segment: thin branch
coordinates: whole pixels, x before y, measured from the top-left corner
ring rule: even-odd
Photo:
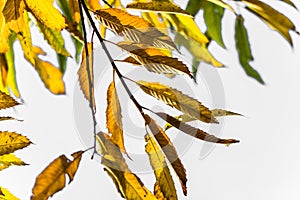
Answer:
[[[102,0],[105,4],[111,8],[112,8],[112,5],[107,2],[106,0]]]
[[[86,68],[88,76],[89,88],[90,97],[89,98],[89,106],[91,110],[92,114],[93,121],[93,125],[94,143],[94,147],[93,145],[94,151],[92,156],[92,160],[96,151],[96,126],[97,124],[95,116],[95,111],[93,107],[93,98],[92,94],[93,84],[91,74],[92,76],[89,66],[89,58],[88,58],[90,55],[87,44],[87,35],[85,25],[83,12],[81,4],[82,3],[81,0],[78,1],[78,2],[80,10],[80,14],[82,23],[83,34],[84,38],[84,46],[86,53]]]
[[[80,0],[79,1],[83,7],[84,10],[93,29],[94,30],[95,30],[96,35],[98,38],[102,47],[110,62],[112,66],[119,78],[122,84],[130,98],[137,108],[143,117],[144,117],[144,113],[142,107],[137,101],[129,89],[123,78],[123,76],[120,72],[115,63],[104,42],[104,40],[98,30],[92,18],[86,5],[84,1]]]

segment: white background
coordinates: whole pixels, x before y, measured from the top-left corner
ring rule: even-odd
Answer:
[[[300,138],[299,124],[300,100],[299,90],[300,86],[300,37],[292,33],[294,44],[293,50],[277,33],[272,31],[255,17],[241,10],[245,16],[245,24],[248,29],[254,61],[250,64],[259,71],[266,83],[264,86],[246,76],[238,62],[234,41],[234,18],[232,14],[226,12],[223,24],[224,39],[227,50],[222,49],[216,45],[212,45],[212,51],[217,58],[225,63],[227,67],[223,69],[218,69],[223,84],[226,101],[224,109],[235,110],[246,117],[228,117],[222,124],[222,137],[240,139],[241,143],[226,147],[218,144],[211,153],[204,159],[199,158],[200,150],[203,145],[203,141],[194,141],[185,153],[181,155],[181,159],[187,170],[188,182],[188,197],[183,197],[178,181],[174,175],[179,199],[188,199],[192,200],[201,199],[209,200],[226,199],[236,200],[241,199],[270,199],[274,200],[289,199],[300,199],[300,164],[299,160],[300,150],[298,143]],[[14,109],[1,111],[0,115],[11,115],[24,120],[24,122],[1,122],[1,130],[17,131],[27,136],[35,144],[16,153],[20,158],[31,165],[23,167],[11,167],[0,173],[0,185],[7,188],[20,199],[29,199],[37,175],[54,159],[63,153],[69,156],[73,152],[86,148],[79,136],[73,116],[73,96],[74,88],[78,87],[77,76],[78,65],[71,59],[64,78],[66,84],[67,94],[62,96],[55,96],[49,93],[44,87],[33,67],[26,62],[20,49],[17,44],[16,62],[18,82],[24,104]],[[74,181],[61,192],[54,195],[53,199],[121,199],[113,183],[104,171],[98,160],[90,160],[90,154],[85,154]],[[276,1],[273,5],[280,8],[292,18],[296,25],[299,25],[300,13]],[[142,173],[138,174],[151,191],[154,179],[152,173]],[[105,99],[106,92],[104,87],[97,95]],[[41,36],[37,40],[34,35],[35,44],[44,43]],[[199,98],[209,105],[209,98],[203,98]],[[212,66],[201,64],[202,68],[212,68]],[[185,2],[179,2],[180,7],[185,7]],[[72,44],[67,43],[67,48],[72,50]],[[131,145],[127,147],[133,151],[135,147]],[[141,144],[135,144],[142,147],[144,143],[141,139]],[[50,53],[50,58],[55,59]]]

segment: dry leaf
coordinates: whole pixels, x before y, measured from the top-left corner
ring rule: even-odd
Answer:
[[[0,171],[14,165],[18,166],[22,166],[27,165],[26,163],[21,160],[13,154],[7,154],[0,156]]]
[[[162,101],[168,105],[196,119],[198,119],[204,122],[209,123],[218,123],[217,119],[213,116],[210,110],[195,99],[192,98],[175,89],[161,84],[156,82],[148,82],[140,80],[141,81],[137,81],[137,83],[144,92]]]
[[[6,132],[0,132],[0,155],[8,154],[12,153],[17,150],[24,148],[31,144],[31,141],[26,137],[20,134],[13,132],[8,132],[4,131]]]
[[[149,128],[150,129],[152,134],[155,138],[160,147],[164,153],[167,159],[171,164],[174,170],[180,181],[184,195],[187,195],[187,189],[186,184],[187,180],[186,175],[186,171],[183,165],[180,160],[175,148],[170,140],[161,127],[159,127],[155,121],[146,114],[145,117],[146,123]]]
[[[12,98],[12,97],[5,93],[0,91],[0,110],[3,109],[4,109],[16,106],[17,105],[19,105],[19,103]]]
[[[80,163],[83,152],[84,151],[79,151],[72,154],[73,158],[73,160],[72,161],[68,159],[65,155],[62,155],[53,161],[40,173],[36,179],[35,185],[34,186],[32,190],[32,193],[31,200],[38,200],[47,199],[52,196],[56,193],[61,190],[65,187],[66,179],[65,175],[68,175],[69,179],[69,183],[72,181]]]

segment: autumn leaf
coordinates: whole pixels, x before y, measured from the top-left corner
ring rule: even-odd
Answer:
[[[100,150],[102,154],[102,158],[101,163],[105,166],[105,170],[112,179],[116,186],[121,196],[126,199],[147,200],[152,200],[156,199],[154,195],[147,189],[141,181],[135,174],[131,172],[126,163],[119,148],[115,145],[113,141],[111,141],[111,137],[104,133],[102,132],[97,134],[97,141],[100,146]]]
[[[142,11],[152,11],[162,13],[166,13],[179,14],[186,15],[190,17],[192,17],[189,13],[184,10],[172,2],[168,1],[153,1],[149,2],[133,2],[127,5],[126,8],[132,9],[136,9]]]
[[[160,112],[156,113],[154,113],[164,120],[176,128],[189,135],[198,139],[203,140],[207,142],[217,143],[224,144],[228,145],[233,143],[237,143],[240,141],[233,139],[221,139],[207,133],[206,132],[199,129],[193,127],[171,116],[165,113]]]
[[[101,9],[101,3],[100,5],[99,0],[88,0],[86,1],[89,8],[94,11],[97,10]]]
[[[187,66],[176,58],[171,57],[167,56],[164,52],[158,49],[143,45],[130,42],[120,42],[119,41],[118,46],[125,50],[129,52],[133,58],[134,58],[141,64],[149,71],[152,72],[168,74],[170,73],[173,74],[186,74],[192,77]]]
[[[137,81],[137,83],[144,92],[162,101],[168,105],[194,118],[202,121],[208,123],[218,123],[217,119],[213,116],[210,110],[195,99],[192,98],[175,89],[161,84],[156,82],[148,82],[140,80],[141,81]]]
[[[5,18],[3,14],[3,10],[5,6],[5,2],[7,1],[0,1],[0,33],[0,53],[5,53],[9,48],[8,39],[10,32],[5,20]]]
[[[0,76],[1,74],[0,78],[1,82],[0,85],[2,85],[2,88],[6,88],[7,82],[7,76],[8,66],[6,61],[5,54],[0,54]],[[1,86],[0,88],[1,90]]]
[[[134,58],[130,56],[128,57],[124,58],[126,59],[120,60],[115,60],[116,62],[120,62],[129,63],[129,64],[141,66],[141,63],[139,62]]]
[[[60,31],[66,27],[65,19],[58,9],[57,9],[53,6],[54,0],[41,1],[31,0],[25,0],[26,4],[34,16],[42,23],[47,27],[51,29]]]
[[[293,45],[292,40],[290,35],[289,32],[291,30],[295,31],[296,30],[295,26],[291,20],[281,13],[274,9],[270,6],[260,1],[256,0],[242,0],[242,2],[246,4],[248,10],[249,10],[256,15],[263,21],[272,29],[278,32],[289,42],[292,47]]]
[[[6,189],[2,187],[0,187],[0,192],[1,190],[0,196],[0,200],[20,200],[16,197],[10,192]]]
[[[0,117],[0,121],[13,120],[21,121],[23,120],[19,120],[15,118],[11,117]]]
[[[20,134],[13,132],[8,132],[4,131],[6,132],[0,132],[0,156],[5,154],[9,154],[14,152],[15,151],[26,147],[31,144],[31,141],[26,137]]]
[[[80,9],[78,3],[78,1],[74,0],[68,0],[68,4],[70,9],[71,15],[71,16],[73,20],[76,24],[79,24],[81,19],[79,18],[81,18],[80,15]]]
[[[156,28],[154,27],[148,22],[142,18],[130,14],[120,9],[114,8],[109,8],[107,9],[102,9],[95,11],[95,15],[104,26],[110,29],[117,34],[123,36],[127,39],[137,43],[148,44],[146,45],[154,46],[159,48],[176,49],[177,51],[176,45],[172,41],[170,37],[161,32]]]
[[[22,166],[27,165],[26,163],[21,160],[13,154],[7,154],[0,156],[0,171],[14,165],[18,166]]]
[[[263,80],[257,71],[253,68],[251,66],[248,62],[253,61],[253,57],[251,51],[250,44],[248,40],[248,36],[247,31],[244,25],[244,20],[242,16],[240,15],[241,16],[237,16],[235,26],[235,36],[236,46],[240,63],[247,75],[255,79],[262,84],[264,84]]]
[[[121,108],[117,93],[117,91],[115,87],[115,81],[111,82],[107,91],[107,99],[106,120],[106,125],[109,133],[113,134],[112,135],[113,142],[120,148],[122,152],[126,153],[125,147],[124,145],[123,130],[122,119]]]
[[[294,3],[290,0],[279,0],[281,1],[288,4],[289,5],[295,8],[296,10],[297,8]]]
[[[83,93],[85,98],[90,102],[91,100],[92,104],[91,106],[96,110],[96,107],[94,93],[94,83],[93,64],[93,43],[89,43],[88,42],[87,47],[88,53],[84,47],[82,54],[82,59],[80,67],[77,73],[79,78],[80,87]],[[88,64],[88,69],[87,67]],[[89,73],[88,71],[89,69]]]
[[[186,171],[183,165],[180,160],[175,148],[170,140],[161,127],[159,127],[155,121],[146,114],[145,115],[145,120],[147,125],[151,131],[152,134],[155,138],[160,147],[164,153],[168,161],[172,166],[174,170],[180,181],[181,185],[184,195],[187,195],[187,191],[186,184],[187,180],[186,175]]]
[[[0,110],[3,109],[9,108],[15,106],[20,104],[11,97],[5,93],[0,91]]]
[[[32,190],[32,193],[31,200],[36,200],[47,199],[64,188],[65,186],[66,180],[66,176],[64,175],[68,175],[69,179],[69,183],[71,183],[72,182],[77,171],[80,163],[83,152],[84,151],[79,151],[72,154],[73,158],[73,160],[69,160],[65,155],[62,155],[57,158],[53,161],[40,173],[36,179],[35,185],[34,186]]]
[[[165,198],[169,200],[176,200],[177,196],[175,186],[171,175],[166,161],[164,155],[158,145],[156,141],[153,137],[148,134],[145,136],[145,140],[147,143],[145,149],[148,155],[149,155],[149,159],[156,178],[156,184],[163,196]],[[154,189],[155,196],[159,198],[158,191]]]

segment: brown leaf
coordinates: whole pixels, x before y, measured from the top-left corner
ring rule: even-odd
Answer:
[[[118,46],[125,50],[129,52],[134,59],[135,59],[149,71],[152,72],[168,74],[186,74],[192,78],[192,76],[189,70],[185,64],[177,59],[177,58],[170,57],[161,50],[144,45],[131,42],[120,42],[119,41]]]
[[[73,157],[73,161],[69,160],[65,155],[62,155],[57,158],[53,161],[40,173],[36,179],[36,180],[35,184],[32,190],[32,193],[31,200],[38,200],[47,199],[64,188],[65,186],[66,179],[65,175],[68,175],[69,179],[69,183],[72,181],[80,163],[83,152],[84,151],[79,151],[72,154]]]
[[[161,32],[144,19],[137,16],[132,15],[120,9],[114,8],[110,8],[106,9],[100,9],[95,12],[96,16],[102,24],[106,27],[110,29],[117,34],[123,36],[127,39],[139,43],[141,43],[160,48],[175,49],[177,50],[176,45],[172,41],[170,37]]]
[[[83,92],[85,98],[90,102],[90,100],[92,101],[92,105],[95,111],[96,109],[94,94],[94,83],[93,64],[93,43],[87,43],[88,51],[87,53],[84,47],[83,49],[82,56],[82,61],[79,69],[77,73],[79,77],[79,79],[80,87]],[[88,65],[89,73],[88,73],[87,69],[87,65]],[[89,78],[90,80],[92,82],[89,82]]]
[[[0,155],[2,155],[12,153],[17,150],[24,148],[31,144],[31,141],[26,137],[20,134],[13,132],[0,132]]]
[[[210,110],[195,99],[192,98],[175,89],[161,84],[156,82],[149,82],[143,81],[139,80],[141,81],[137,81],[137,83],[144,92],[162,101],[168,105],[194,118],[202,121],[208,123],[218,123],[217,119],[213,116]]]
[[[145,113],[145,118],[147,126],[148,126],[159,145],[162,150],[164,153],[167,159],[171,164],[174,170],[180,181],[184,195],[187,195],[187,191],[186,184],[187,180],[186,175],[186,171],[183,165],[180,160],[175,148],[170,140],[163,130],[157,124],[151,117],[146,114]]]
[[[240,141],[233,139],[221,139],[207,133],[206,132],[199,129],[193,127],[171,116],[165,113],[159,112],[158,113],[154,113],[164,120],[176,128],[189,135],[198,139],[203,140],[208,142],[224,144],[228,145],[233,143],[237,143]]]

